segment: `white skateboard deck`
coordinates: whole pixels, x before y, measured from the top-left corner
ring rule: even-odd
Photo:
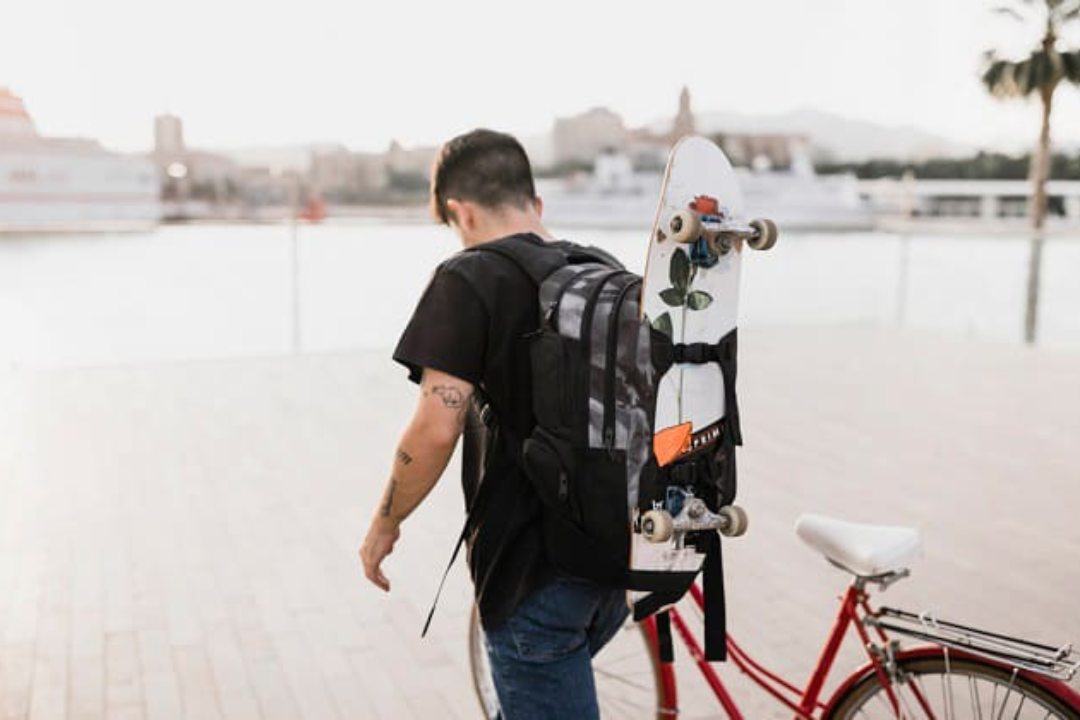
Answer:
[[[689,245],[670,240],[670,222],[677,211],[687,209],[696,197],[707,196],[716,200],[722,213],[738,224],[744,225],[742,194],[730,163],[720,148],[710,141],[696,135],[681,140],[672,151],[650,242],[643,287],[643,312],[656,327],[670,328],[673,342],[688,344],[698,342],[715,343],[736,327],[742,243],[738,243],[711,268],[690,266],[688,255]],[[660,381],[655,424],[657,432],[688,422],[695,434],[718,421],[724,414],[723,378],[718,364],[674,366]],[[685,288],[678,285],[684,276],[687,281]]]
[[[674,343],[716,343],[737,326],[740,262],[744,243],[737,239],[725,253],[715,255],[715,264],[708,266],[691,261],[692,243],[677,242],[672,236],[672,221],[680,211],[691,209],[745,227],[743,196],[730,163],[718,145],[700,136],[688,136],[679,141],[670,154],[649,247],[642,292],[642,311],[654,327],[669,335]],[[725,416],[724,375],[716,362],[702,364],[676,364],[661,378],[658,390],[655,425],[657,457],[662,466],[717,440],[716,423]],[[679,537],[660,543],[647,541],[639,532],[633,532],[631,546],[631,569],[698,571],[702,566],[704,554],[682,546]],[[627,597],[631,603],[645,594],[632,592]]]

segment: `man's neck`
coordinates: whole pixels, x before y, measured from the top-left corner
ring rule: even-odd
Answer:
[[[520,211],[515,209],[497,213],[492,213],[484,216],[482,223],[468,240],[464,240],[463,244],[468,248],[517,234],[534,234],[546,241],[553,241],[554,237],[543,224],[539,214],[533,211]]]

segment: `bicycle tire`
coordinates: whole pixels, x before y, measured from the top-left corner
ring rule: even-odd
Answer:
[[[639,720],[655,713],[656,720],[669,720],[675,715],[674,679],[669,667],[666,675],[644,625],[629,620],[594,659],[593,665],[601,718],[623,718]],[[477,609],[474,604],[469,623],[469,658],[473,687],[485,719],[497,718],[498,702],[492,679]]]
[[[902,652],[896,662],[901,682],[890,684],[899,701],[902,717],[912,719],[928,717],[941,718],[1059,718],[1063,720],[1080,720],[1080,697],[1062,682],[1035,677],[975,656],[935,647]],[[859,669],[840,689],[822,716],[831,720],[894,718],[898,717],[873,666],[867,665]]]

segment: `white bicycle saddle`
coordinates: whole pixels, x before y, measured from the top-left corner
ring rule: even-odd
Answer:
[[[912,528],[854,523],[835,519],[820,515],[807,513],[800,516],[796,523],[795,529],[800,538],[811,547],[823,554],[828,560],[858,576],[873,577],[902,569],[920,553],[921,545],[918,531]]]

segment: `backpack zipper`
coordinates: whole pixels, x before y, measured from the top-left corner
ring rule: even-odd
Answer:
[[[607,340],[605,372],[605,388],[603,422],[603,440],[609,454],[613,454],[615,443],[615,418],[616,412],[615,389],[615,365],[617,361],[618,341],[618,330],[620,322],[620,314],[624,301],[632,288],[640,287],[642,280],[633,276],[630,281],[623,286],[613,302]]]

